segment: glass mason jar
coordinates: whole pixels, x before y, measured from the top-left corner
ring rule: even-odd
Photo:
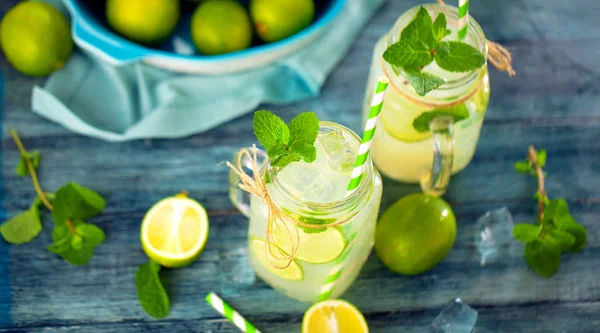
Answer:
[[[380,175],[369,160],[366,164],[361,183],[355,192],[346,197],[346,191],[352,170],[353,163],[361,141],[357,135],[346,127],[330,122],[321,122],[317,139],[317,159],[314,163],[295,162],[282,169],[271,166],[265,153],[257,149],[261,177],[266,179],[266,189],[271,200],[285,216],[302,223],[302,226],[291,225],[298,233],[298,249],[292,262],[284,269],[266,248],[266,233],[268,225],[268,208],[263,199],[242,190],[238,187],[240,177],[234,172],[230,172],[230,198],[240,211],[250,218],[248,237],[250,263],[257,275],[274,288],[288,296],[301,301],[312,302],[329,298],[337,298],[347,290],[356,278],[370,254],[374,241],[374,234],[382,192],[382,183]],[[272,232],[275,246],[288,255],[291,247],[287,242],[297,236],[286,234],[283,228],[274,227]],[[336,163],[341,156],[352,159],[349,169],[345,165],[343,172],[331,168],[330,158]],[[307,200],[300,191],[295,190],[286,185],[295,181],[305,182],[306,193],[314,199]],[[233,164],[251,168],[252,164],[247,155],[236,154]],[[327,157],[319,145],[326,144],[330,146]],[[339,143],[324,142],[332,138],[343,138]],[[315,191],[325,193],[316,203]]]
[[[383,174],[398,181],[410,183],[420,183],[425,192],[439,196],[445,192],[451,176],[465,168],[471,160],[474,154],[490,95],[490,87],[487,65],[468,73],[453,73],[442,70],[433,62],[425,67],[423,71],[445,78],[446,83],[422,96],[418,95],[405,78],[400,68],[394,68],[383,59],[382,54],[389,46],[399,41],[402,30],[414,19],[419,7],[414,7],[400,16],[391,30],[377,42],[374,50],[363,110],[363,120],[366,121],[377,80],[380,76],[385,75],[390,79],[390,85],[386,93],[377,131],[374,137],[371,152],[374,163]],[[457,7],[435,4],[423,5],[434,19],[440,13],[444,13],[452,33],[445,40],[457,40]],[[470,17],[467,37],[461,41],[467,43],[478,49],[487,59],[487,43],[482,29],[474,19]],[[458,113],[465,116],[454,124],[454,118],[447,115]]]

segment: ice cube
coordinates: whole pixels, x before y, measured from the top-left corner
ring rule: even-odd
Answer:
[[[293,162],[286,167],[277,175],[278,179],[288,191],[292,193],[293,195],[306,201],[319,202],[329,202],[334,190],[334,184],[330,178],[320,172],[318,167],[299,162]]]
[[[478,313],[471,307],[467,304],[463,302],[460,298],[456,298],[446,305],[442,311],[430,324],[426,333],[472,333],[478,318]]]
[[[508,245],[513,240],[512,231],[514,224],[513,218],[509,210],[505,206],[501,208],[488,212],[479,217],[476,223],[476,227],[475,244],[481,256],[480,265],[484,266],[492,260],[500,256],[502,251],[508,251]]]
[[[355,152],[351,149],[352,145],[348,139],[340,132],[333,131],[320,135],[317,140],[317,155],[319,159],[325,159],[332,170],[346,172],[351,171],[354,165],[356,157]]]

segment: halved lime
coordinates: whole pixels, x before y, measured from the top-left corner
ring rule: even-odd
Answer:
[[[144,251],[153,260],[167,267],[183,267],[193,262],[202,250],[207,240],[209,229],[208,217],[204,208],[197,202],[182,194],[164,199],[155,204],[147,213],[142,223],[141,232],[141,240]]]
[[[361,312],[354,305],[342,300],[328,300],[316,304],[309,308],[305,314],[302,325],[302,333],[369,333],[367,322]]]
[[[339,257],[346,247],[347,243],[338,227],[327,227],[324,231],[316,233],[307,233],[301,228],[298,229],[299,237],[299,247],[296,254],[296,259],[315,264],[329,263]],[[290,234],[284,226],[274,227],[274,236],[277,246],[287,253],[291,253],[294,234]],[[290,225],[290,228],[297,228],[295,227]]]
[[[303,273],[301,267],[293,259],[288,267],[284,268],[278,268],[274,266],[284,266],[286,262],[282,260],[279,260],[273,257],[272,256],[269,251],[265,251],[266,249],[265,241],[258,239],[254,239],[250,241],[250,249],[263,265],[270,271],[276,275],[286,280],[290,280],[299,281],[303,279]],[[269,255],[269,258],[266,256]]]

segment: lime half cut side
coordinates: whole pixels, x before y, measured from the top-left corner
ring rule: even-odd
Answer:
[[[253,253],[255,257],[259,259],[261,265],[265,267],[271,272],[281,278],[286,280],[299,281],[303,279],[303,273],[301,268],[294,259],[292,260],[289,266],[285,268],[278,268],[274,265],[283,266],[288,262],[274,258],[266,249],[266,245],[264,240],[256,239],[250,240],[250,249]]]
[[[142,223],[141,234],[141,241],[145,252],[151,259],[167,267],[181,267],[192,263],[202,250],[207,240],[209,229],[208,217],[204,208],[197,202],[182,195],[164,199],[155,204],[147,213]]]
[[[317,264],[327,263],[332,261],[339,257],[346,247],[347,243],[339,228],[335,227],[328,227],[323,231],[319,230],[315,233],[307,233],[301,228],[298,229],[299,237],[299,246],[296,255],[296,259],[310,263]],[[274,236],[277,246],[287,253],[292,251],[294,234],[290,234],[284,226],[274,227]],[[289,228],[295,228],[295,226],[289,226]]]
[[[367,322],[361,312],[351,304],[342,300],[328,300],[316,304],[309,308],[305,314],[302,325],[302,333],[369,333]]]

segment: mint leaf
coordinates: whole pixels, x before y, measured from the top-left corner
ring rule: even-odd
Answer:
[[[585,227],[574,220],[570,214],[561,217],[556,220],[555,223],[560,230],[567,232],[575,238],[575,240],[573,244],[570,248],[565,250],[567,252],[577,252],[582,250],[587,244],[587,231]]]
[[[420,68],[430,63],[433,59],[431,52],[426,44],[419,40],[410,39],[410,40],[403,39],[398,42],[388,47],[383,54],[383,57],[385,61],[392,65],[404,68]]]
[[[547,152],[543,149],[540,149],[536,154],[536,158],[540,166],[540,167],[544,167],[546,163]]]
[[[264,146],[267,151],[269,151],[283,145],[287,145],[289,140],[290,134],[289,130],[285,123],[277,116],[272,113],[265,110],[255,112],[253,122],[254,132],[259,142]]]
[[[282,168],[293,162],[300,161],[301,158],[298,155],[290,153],[286,153],[282,155],[280,155],[271,160],[271,164],[272,166],[276,166]]]
[[[59,254],[61,257],[71,264],[77,266],[82,266],[87,264],[91,259],[93,255],[94,248],[83,245],[80,249],[77,249],[72,246],[67,250]]]
[[[527,243],[537,239],[540,234],[540,227],[529,224],[518,224],[514,226],[512,232],[513,236],[518,240],[522,242]]]
[[[434,56],[436,62],[440,68],[452,72],[468,72],[479,68],[485,64],[485,57],[475,48],[465,43],[454,41],[448,42],[441,42],[439,48],[448,48],[448,52],[436,52]]]
[[[434,40],[435,39],[438,43],[440,41],[447,36],[451,34],[451,30],[447,28],[447,23],[446,18],[444,13],[440,13],[437,17],[433,23],[433,28],[432,26]]]
[[[514,166],[515,170],[522,173],[527,173],[531,170],[531,166],[530,162],[526,161],[517,161]]]
[[[69,230],[68,226],[63,224],[64,225],[58,225],[53,228],[52,234],[53,244],[48,247],[48,251],[59,255],[66,252],[70,250],[71,246],[71,239],[73,235]]]
[[[158,263],[151,261],[138,267],[136,274],[136,289],[139,301],[144,310],[151,316],[158,319],[166,317],[170,310],[170,305],[168,296],[162,284],[159,276],[159,272],[161,268]]]
[[[445,80],[439,77],[426,73],[418,71],[412,70],[406,70],[405,73],[406,78],[410,84],[414,87],[416,92],[421,96],[425,96],[430,91],[437,88],[446,82]]]
[[[289,144],[290,150],[307,163],[312,163],[316,158],[316,149],[314,145],[318,134],[319,126],[319,121],[315,113],[311,112],[304,112],[292,119],[288,127],[290,132],[290,137]]]
[[[83,237],[75,233],[71,239],[71,247],[75,250],[81,250],[83,247]]]
[[[424,7],[420,7],[418,12],[414,19],[405,27],[401,33],[401,39],[409,39],[418,40],[424,43],[429,47],[433,46],[435,39],[432,30],[433,23],[431,18],[428,12]]]
[[[429,125],[432,120],[440,116],[448,116],[452,117],[455,123],[469,117],[469,112],[467,108],[464,104],[460,104],[460,105],[453,107],[441,109],[436,109],[432,111],[423,113],[413,120],[413,128],[420,133],[429,132]]]
[[[6,241],[13,244],[22,244],[30,242],[38,236],[42,229],[39,210],[36,206],[32,206],[30,209],[12,218],[0,226],[0,232]]]
[[[81,186],[73,182],[69,182],[68,184],[62,187],[56,192],[54,202],[54,208],[52,212],[52,218],[56,224],[62,224],[68,219],[88,219],[101,213],[105,207],[106,203],[104,199],[97,193],[87,188]]]
[[[34,168],[36,168],[40,165],[41,156],[40,152],[36,150],[33,151],[29,152],[28,153],[27,151],[25,155],[21,155],[20,158],[19,162],[16,168],[16,174],[22,177],[30,175],[29,174],[29,170],[27,166],[27,160],[29,160],[32,164]]]
[[[559,219],[565,216],[570,216],[567,203],[564,199],[553,199],[547,206],[544,212],[543,223],[554,223],[555,219]]]
[[[546,242],[536,239],[526,244],[524,254],[527,264],[538,274],[543,277],[548,278],[554,275],[558,270],[560,263],[560,256],[561,254],[560,249]]]
[[[323,219],[301,216],[298,220],[301,222],[309,224],[317,225],[321,225],[330,224],[336,221],[334,220],[336,219]],[[305,233],[312,234],[320,233],[324,232],[328,229],[326,228],[318,228],[299,226]]]
[[[92,258],[95,247],[101,244],[104,240],[104,232],[99,228],[91,224],[85,222],[79,219],[73,219],[72,222],[75,232],[75,234],[67,224],[57,225],[53,228],[52,237],[54,243],[46,249],[51,252],[59,255],[69,263],[79,266],[84,265]]]
[[[574,244],[576,240],[574,236],[569,233],[565,231],[560,230],[549,225],[546,225],[544,239],[545,241],[552,242],[556,247],[560,248],[561,252],[569,250]]]
[[[86,223],[80,223],[75,228],[78,235],[81,235],[85,244],[93,247],[97,246],[103,243],[105,239],[105,234],[102,229],[92,224]]]

